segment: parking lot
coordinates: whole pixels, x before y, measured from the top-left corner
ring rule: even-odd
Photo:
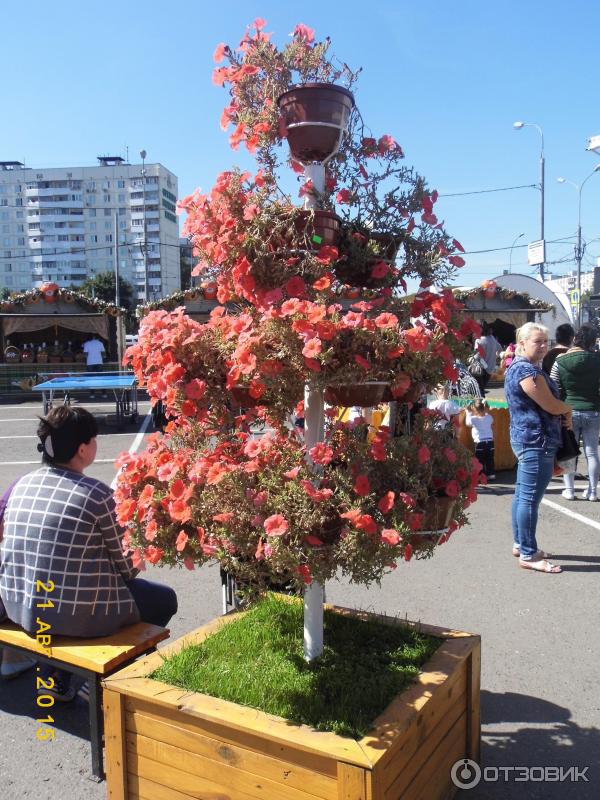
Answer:
[[[327,600],[348,606],[395,614],[415,620],[477,632],[482,635],[482,674],[483,762],[490,780],[460,794],[461,800],[524,798],[583,800],[600,797],[600,694],[598,687],[600,572],[600,503],[569,503],[561,497],[562,482],[553,480],[540,510],[539,542],[565,570],[558,576],[522,571],[511,554],[510,513],[514,474],[505,471],[494,485],[481,491],[479,500],[470,510],[472,524],[455,534],[430,560],[402,563],[377,586],[367,588],[340,581],[327,584]],[[45,743],[35,739],[35,693],[32,672],[0,685],[0,728],[4,735],[0,751],[0,785],[7,800],[20,798],[86,800],[106,798],[106,785],[91,782],[87,711],[81,700],[56,709],[56,741]],[[171,585],[179,595],[179,610],[170,627],[175,638],[217,616],[221,609],[218,567],[209,566],[197,571],[150,568],[145,577]],[[40,463],[35,430],[42,403],[30,400],[0,404],[0,488]],[[120,431],[101,423],[97,460],[87,473],[110,484],[115,476],[114,459],[121,451],[141,449],[149,432],[148,403],[141,401],[139,422]],[[515,782],[517,767],[587,767],[586,782]],[[115,408],[110,402],[99,400],[81,403],[101,418]]]

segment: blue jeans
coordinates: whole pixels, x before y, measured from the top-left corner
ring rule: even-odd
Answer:
[[[514,544],[520,551],[521,560],[532,560],[538,551],[536,532],[539,505],[552,476],[557,445],[546,447],[527,445],[511,442],[511,447],[518,460],[517,477],[512,506],[512,521]]]
[[[600,463],[598,453],[598,447],[600,432],[600,412],[588,411],[573,411],[573,431],[577,440],[582,439],[585,457],[587,462],[589,483],[588,492],[595,495],[597,491],[597,485],[600,474]],[[565,473],[563,477],[565,488],[574,492],[574,483],[575,473]]]
[[[140,578],[135,578],[125,582],[140,612],[141,621],[165,627],[169,621],[178,609],[177,596],[174,590],[167,586]],[[54,669],[48,665],[42,665],[41,673],[42,677],[46,678],[53,674],[65,687],[69,686],[73,675],[66,670]],[[83,679],[77,679],[77,687],[83,683]]]

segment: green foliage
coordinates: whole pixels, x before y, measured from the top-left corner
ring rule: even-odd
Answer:
[[[109,303],[115,303],[115,276],[113,272],[106,272],[99,274],[92,278],[88,278],[81,286],[78,291],[92,298],[97,298]],[[119,276],[119,306],[127,309],[131,308],[134,290],[132,285]]]
[[[364,620],[325,611],[325,646],[323,656],[308,665],[303,658],[302,623],[302,604],[270,595],[257,604],[243,617],[226,625],[198,646],[188,647],[168,660],[150,677],[191,691],[199,692],[261,710],[313,728],[356,738],[364,736],[376,718],[402,690],[416,678],[422,666],[439,647],[440,641],[406,626],[389,625],[373,620]]]

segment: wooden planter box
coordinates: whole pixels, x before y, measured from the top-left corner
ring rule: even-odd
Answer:
[[[472,634],[419,625],[423,632],[441,638],[440,647],[424,668],[416,682],[395,699],[375,722],[372,731],[359,741],[297,725],[259,711],[197,693],[191,693],[145,677],[161,664],[161,654],[177,652],[184,644],[199,643],[233,618],[231,614],[199,629],[103,680],[108,798],[112,800],[366,800],[434,800],[452,797],[457,791],[450,778],[450,768],[459,758],[479,759],[480,727],[479,689],[480,673],[480,638]],[[358,612],[336,608],[339,613],[361,616]],[[393,618],[377,617],[389,624],[397,624]]]

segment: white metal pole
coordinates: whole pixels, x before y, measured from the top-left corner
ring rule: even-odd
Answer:
[[[314,581],[304,590],[304,659],[309,662],[319,657],[323,651],[323,615],[324,585]],[[307,460],[311,463],[308,452],[314,445],[324,440],[324,401],[323,392],[306,385],[305,389],[304,414],[304,436],[307,455]],[[311,180],[316,194],[322,194],[325,189],[325,164],[310,164],[305,167],[306,178]],[[305,204],[307,208],[316,207],[316,195],[307,195]]]
[[[323,614],[324,588],[323,584],[314,581],[304,590],[304,659],[309,662],[320,656],[323,650]],[[323,391],[305,386],[304,415],[305,425],[304,432],[307,460],[312,464],[308,452],[316,443],[324,441],[324,404]]]

